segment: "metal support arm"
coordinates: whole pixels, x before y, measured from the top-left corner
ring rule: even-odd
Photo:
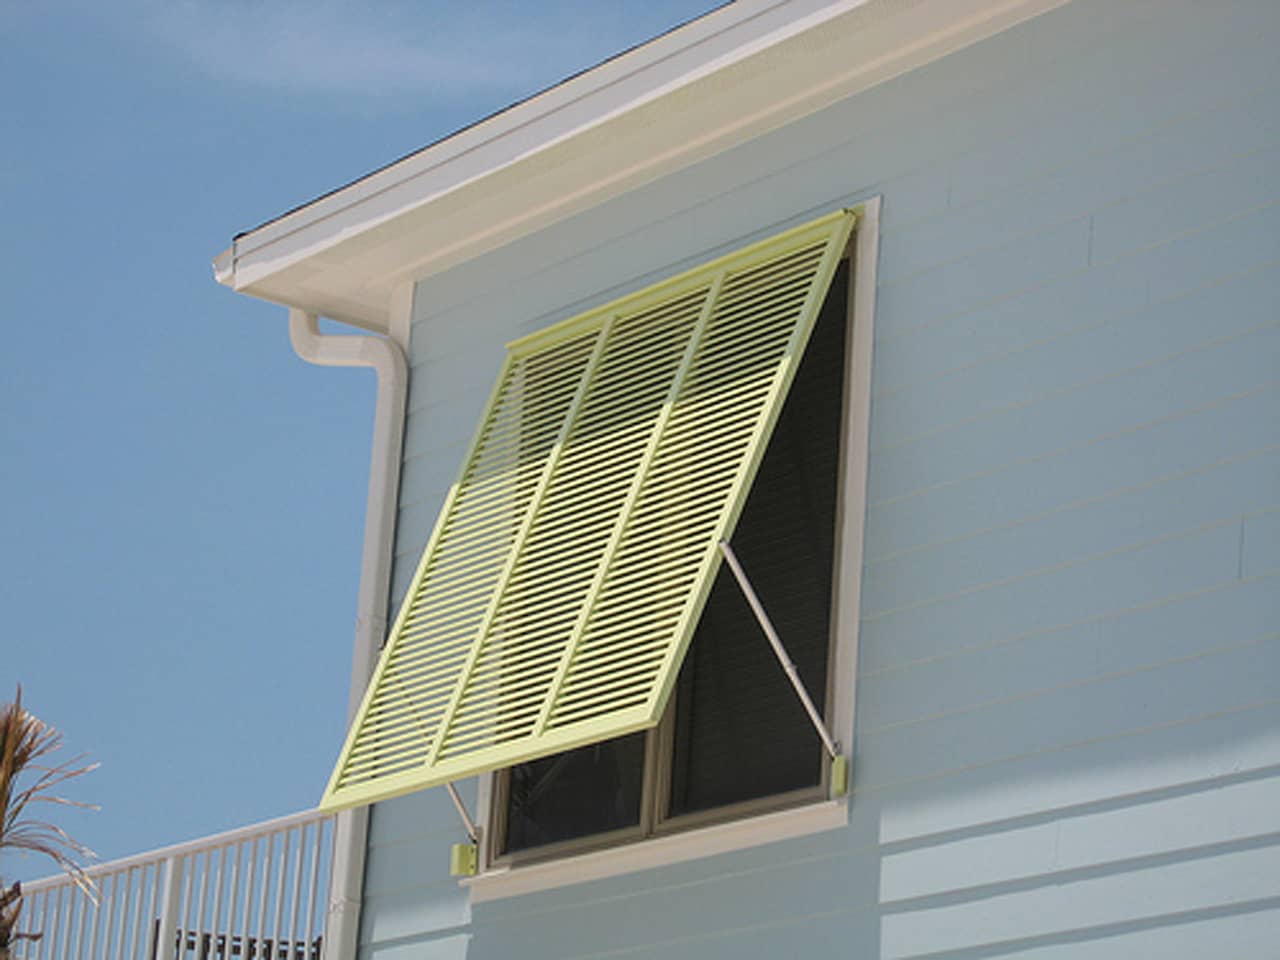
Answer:
[[[762,605],[735,553],[727,541],[721,540],[719,546],[754,614],[828,753],[833,760],[840,756],[840,745],[832,736],[798,674],[797,669],[787,653],[777,632]]]
[[[451,782],[446,784],[450,797],[457,811],[463,822],[467,835],[473,844],[478,843],[479,835],[477,826],[467,810],[454,784]]]

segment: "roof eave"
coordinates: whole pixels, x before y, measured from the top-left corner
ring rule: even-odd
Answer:
[[[387,304],[395,289],[511,241],[998,32],[1068,1],[1064,0],[739,0],[239,237],[214,261],[217,280],[235,290],[375,329],[386,329]]]

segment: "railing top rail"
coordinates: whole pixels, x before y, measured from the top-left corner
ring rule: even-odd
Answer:
[[[257,838],[295,827],[331,819],[335,815],[314,810],[307,810],[177,844],[167,846],[92,866],[84,871],[91,879],[155,862]],[[60,874],[22,883],[23,894],[28,895],[73,882],[65,875]]]

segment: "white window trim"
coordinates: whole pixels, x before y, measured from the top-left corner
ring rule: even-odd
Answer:
[[[838,516],[840,548],[835,602],[836,634],[832,674],[836,699],[832,713],[834,732],[846,755],[852,757],[862,561],[865,518],[876,273],[881,198],[877,196],[858,204],[859,220],[855,229],[852,310],[853,336],[849,339],[844,419],[846,438]],[[838,828],[848,824],[850,802],[856,791],[851,788],[847,796],[667,834],[537,863],[495,865],[486,861],[488,844],[482,837],[480,874],[459,881],[475,903],[543,891],[705,857]],[[495,773],[479,777],[477,823],[491,824]],[[850,763],[850,777],[856,783],[856,767]]]
[[[842,800],[829,800],[818,803],[673,834],[658,836],[619,846],[537,863],[493,868],[485,873],[461,881],[463,886],[469,887],[472,903],[527,894],[720,854],[844,826],[848,820],[847,804]]]

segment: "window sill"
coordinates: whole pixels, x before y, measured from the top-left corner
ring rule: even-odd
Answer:
[[[845,826],[848,822],[848,805],[845,799],[824,801],[795,808],[648,839],[625,845],[541,863],[493,868],[478,876],[461,880],[461,885],[469,888],[472,902],[480,902],[533,893],[710,856]]]

